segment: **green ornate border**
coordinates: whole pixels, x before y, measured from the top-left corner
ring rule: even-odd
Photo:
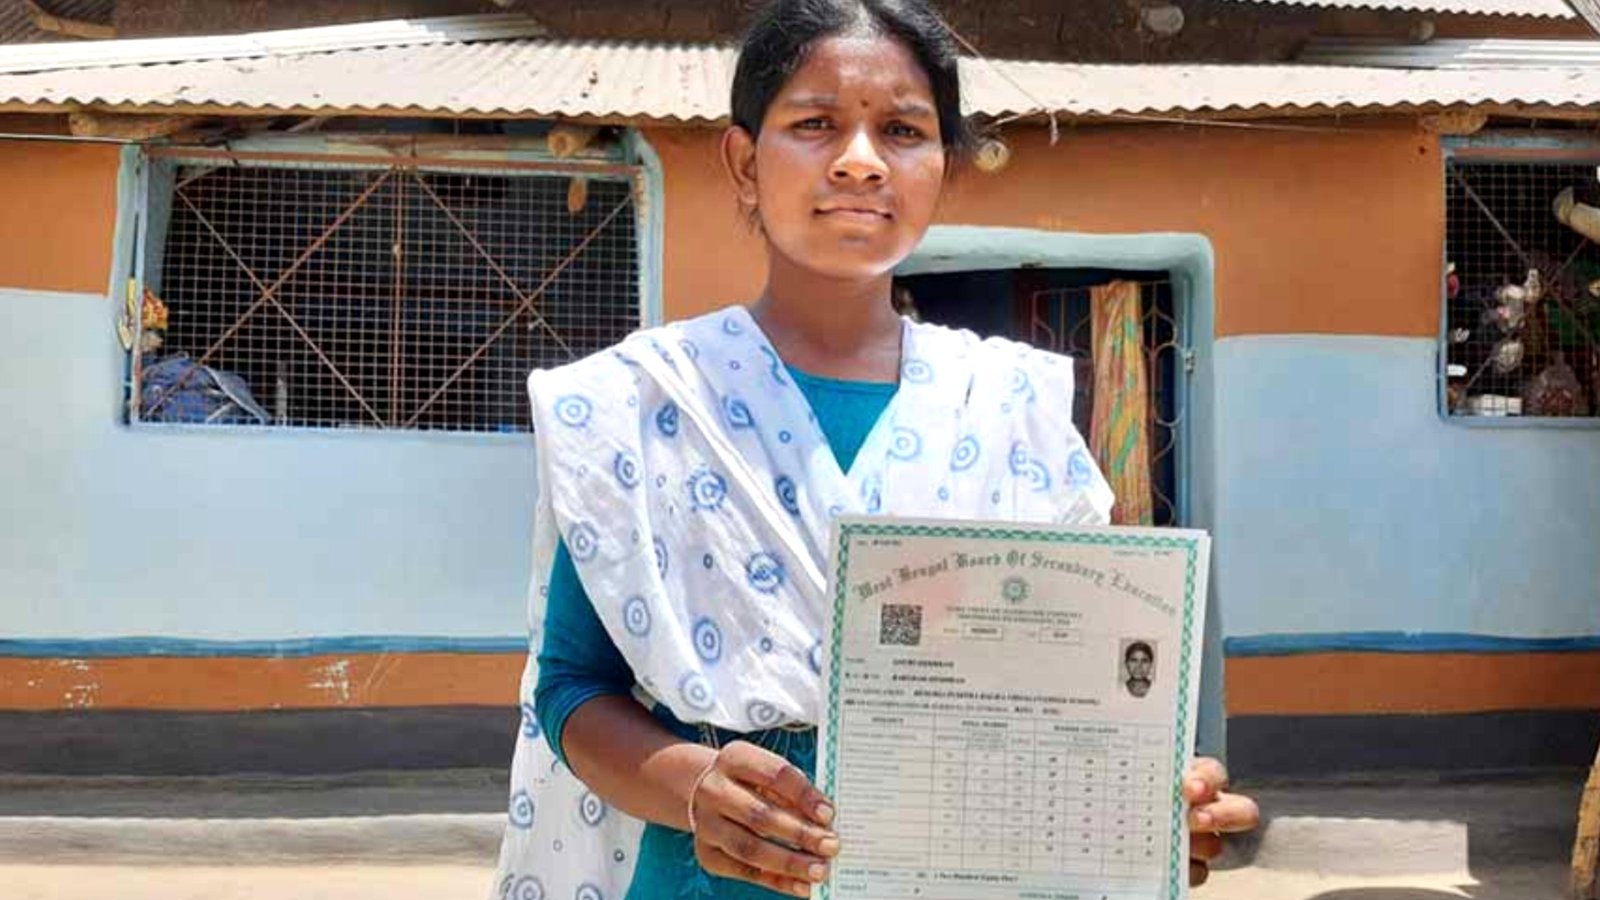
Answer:
[[[1057,531],[1046,528],[991,526],[902,524],[887,522],[841,522],[836,530],[835,572],[826,705],[827,727],[823,757],[826,761],[819,787],[827,794],[833,796],[837,782],[837,745],[840,678],[836,662],[840,657],[844,616],[847,599],[845,576],[852,539],[860,537],[953,537],[1024,542],[1184,550],[1186,555],[1186,576],[1178,691],[1179,714],[1173,749],[1175,778],[1172,789],[1172,816],[1166,897],[1171,900],[1183,897],[1188,878],[1187,856],[1183,851],[1184,804],[1182,798],[1182,774],[1185,770],[1194,632],[1195,594],[1199,555],[1197,538],[1123,534],[1113,531],[1090,533]],[[832,900],[832,881],[821,885],[820,900]]]

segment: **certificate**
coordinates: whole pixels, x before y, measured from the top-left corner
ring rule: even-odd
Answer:
[[[1092,528],[845,517],[835,526],[830,574],[831,625],[824,647],[826,709],[820,731],[819,785],[835,799],[842,850],[820,892],[821,900],[1176,900],[1187,895],[1188,835],[1180,782],[1193,749],[1210,538],[1200,532],[1164,529]]]

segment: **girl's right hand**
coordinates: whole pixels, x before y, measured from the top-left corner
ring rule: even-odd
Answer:
[[[800,770],[781,757],[748,742],[735,741],[718,750],[688,798],[695,826],[694,849],[699,863],[708,873],[754,883],[789,895],[808,897],[813,885],[827,878],[828,861],[839,853],[839,837],[828,829],[835,815],[832,806]]]

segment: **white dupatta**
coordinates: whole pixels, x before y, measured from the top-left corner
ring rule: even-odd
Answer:
[[[558,538],[564,540],[598,616],[633,671],[641,692],[682,720],[743,732],[819,721],[827,539],[832,519],[842,513],[1092,524],[1107,523],[1113,496],[1072,422],[1072,361],[1019,343],[904,321],[900,387],[847,472],[841,471],[807,401],[745,307],[732,307],[695,319],[634,334],[610,351],[529,377],[538,467],[528,662],[522,679],[523,723],[512,767],[510,808],[493,897],[520,900],[622,900],[630,882],[642,823],[608,807],[561,765],[540,733],[532,707],[548,580]]]

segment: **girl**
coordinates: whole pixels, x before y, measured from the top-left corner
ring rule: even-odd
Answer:
[[[930,225],[945,181],[967,156],[972,141],[960,112],[956,46],[948,29],[920,0],[775,0],[758,18],[741,49],[722,154],[739,205],[768,244],[768,280],[757,303],[634,335],[606,353],[530,378],[540,470],[532,626],[540,649],[524,677],[524,726],[513,769],[510,816],[497,882],[500,897],[520,899],[633,900],[807,896],[840,850],[831,802],[813,786],[824,602],[819,579],[830,521],[841,512],[1090,523],[1106,522],[1113,498],[1070,421],[1071,365],[1023,345],[912,322],[895,314],[890,275]],[[1222,791],[1226,778],[1215,761],[1201,760],[1185,781],[1195,834],[1191,875],[1200,880],[1225,831],[1253,828],[1255,804]]]

